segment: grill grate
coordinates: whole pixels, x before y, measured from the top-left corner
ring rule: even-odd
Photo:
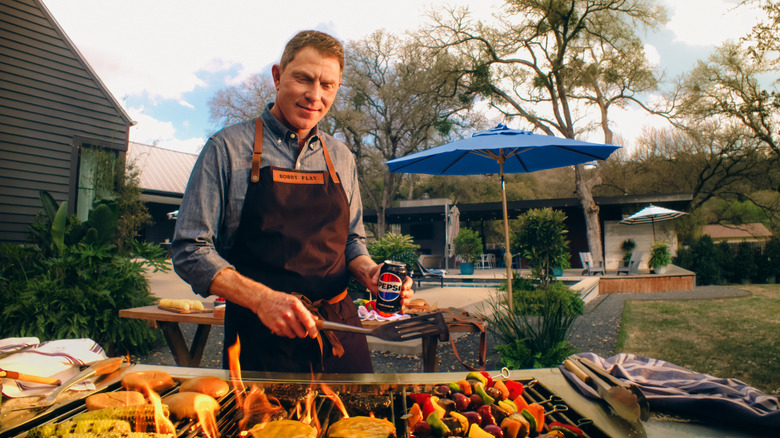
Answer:
[[[409,438],[410,434],[406,422],[402,417],[408,410],[409,406],[407,394],[418,392],[432,392],[435,385],[431,384],[329,384],[330,388],[344,401],[347,411],[351,416],[368,415],[368,411],[372,411],[380,418],[389,418],[396,426],[398,438]],[[555,421],[579,427],[587,438],[609,438],[606,434],[589,420],[567,405],[565,401],[536,380],[528,379],[514,379],[525,386],[524,397],[529,404],[534,402],[543,405],[548,413],[548,422]],[[242,436],[239,423],[243,416],[243,412],[237,405],[235,393],[231,392],[218,400],[221,408],[216,417],[216,425],[220,437],[233,438]],[[26,431],[41,424],[64,421],[87,410],[82,400],[64,407],[51,416],[21,426],[10,434],[4,434],[0,437],[23,437]],[[329,425],[342,418],[342,413],[332,400],[319,391],[313,408],[322,430],[326,430]],[[273,391],[282,388],[293,393],[306,390],[311,385],[293,383],[281,385],[273,383],[245,380],[245,384],[248,388],[254,385],[265,389],[268,395],[275,395]],[[185,420],[174,423],[177,437],[192,438],[204,436],[196,421]],[[294,408],[285,400],[278,396],[283,407],[290,414]],[[178,385],[160,395],[164,397],[178,391]],[[118,383],[107,388],[108,391],[122,390]]]

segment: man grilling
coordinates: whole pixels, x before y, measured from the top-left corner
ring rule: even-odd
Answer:
[[[315,317],[360,326],[360,320],[346,290],[350,274],[376,295],[379,267],[367,254],[362,217],[362,207],[354,158],[346,145],[319,130],[317,124],[327,114],[340,87],[345,55],[340,41],[319,31],[302,31],[288,42],[279,64],[271,68],[277,96],[258,119],[224,128],[208,140],[196,163],[183,198],[172,245],[172,258],[175,270],[199,295],[217,295],[227,300],[223,367],[228,367],[226,349],[241,339],[241,369],[261,371],[358,373],[373,373],[365,335],[317,331]],[[406,303],[413,294],[411,278],[405,278],[401,299]]]

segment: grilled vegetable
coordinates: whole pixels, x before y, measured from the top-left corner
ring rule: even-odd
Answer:
[[[80,421],[74,420],[70,420],[55,424],[48,424],[36,427],[28,432],[27,438],[40,438],[59,437],[68,434],[85,434],[96,435],[108,433],[131,433],[131,427],[128,422],[120,420],[84,420]]]
[[[88,433],[66,434],[59,437],[60,438],[133,438],[172,438],[174,434],[150,433],[139,432],[123,433],[108,432],[97,434]]]
[[[155,407],[152,405],[144,405],[140,406],[136,406],[117,408],[109,408],[86,412],[75,415],[72,419],[73,421],[92,420],[121,420],[127,422],[133,431],[138,432],[152,432],[156,431],[155,412]],[[167,405],[162,405],[162,414],[167,418],[169,415],[169,410]]]

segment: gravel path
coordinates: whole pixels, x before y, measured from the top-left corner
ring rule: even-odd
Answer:
[[[577,319],[572,328],[570,339],[574,347],[579,350],[593,352],[603,357],[608,357],[614,354],[625,302],[631,299],[646,300],[713,299],[746,296],[749,292],[732,287],[716,286],[698,287],[691,291],[681,291],[654,293],[617,293],[600,296],[586,305],[585,314]],[[393,373],[422,372],[422,361],[418,355],[403,355],[390,352],[372,352],[372,359],[376,373]],[[209,340],[201,364],[204,368],[221,368],[223,330],[222,326],[214,326],[209,335]],[[455,339],[456,349],[462,359],[470,365],[476,366],[479,341],[479,334],[465,334]],[[438,348],[439,372],[464,371],[464,367],[457,359],[449,342],[440,343]],[[176,366],[168,346],[164,344],[146,356],[133,358],[136,362],[152,365]],[[501,369],[500,359],[494,349],[495,341],[488,333],[486,369]],[[192,324],[181,324],[185,339],[193,339],[196,325]]]

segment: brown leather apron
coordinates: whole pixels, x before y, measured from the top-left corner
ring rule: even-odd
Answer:
[[[349,229],[349,204],[324,142],[322,146],[327,168],[323,171],[304,171],[267,166],[261,168],[263,129],[262,121],[259,117],[255,123],[255,138],[252,170],[234,245],[227,259],[240,273],[277,291],[292,293],[304,297],[304,301],[314,313],[325,319],[357,326],[361,325],[355,306],[345,293],[349,277],[346,265],[345,250]],[[240,362],[242,369],[259,371],[352,373],[373,372],[365,335],[336,332],[321,332],[338,338],[344,351],[340,358],[335,356],[332,347],[338,342],[329,342],[327,337],[290,339],[272,334],[253,311],[227,301],[223,366],[228,367],[226,349],[239,337],[241,344]]]

